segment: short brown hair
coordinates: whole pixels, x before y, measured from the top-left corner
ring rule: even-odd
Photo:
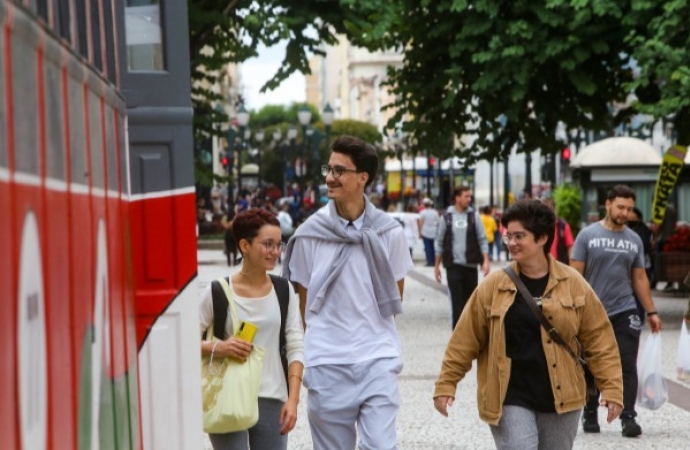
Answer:
[[[369,186],[374,180],[378,171],[379,161],[375,148],[358,137],[346,135],[342,135],[335,140],[331,146],[332,152],[340,153],[349,156],[356,168],[357,172],[366,172],[369,176],[365,188]]]
[[[236,243],[239,244],[240,240],[244,239],[250,242],[257,236],[261,227],[268,225],[280,226],[279,222],[274,214],[261,208],[252,208],[238,213],[234,219],[232,226],[232,232]]]
[[[624,198],[629,199],[631,198],[634,202],[636,199],[636,195],[634,191],[627,185],[620,184],[615,186],[609,190],[607,196],[607,200],[612,201],[616,198]]]

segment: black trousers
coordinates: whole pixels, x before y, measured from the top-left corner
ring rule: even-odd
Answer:
[[[636,417],[635,406],[638,386],[637,363],[637,359],[642,323],[637,310],[633,309],[609,317],[617,342],[621,360],[623,381],[623,410],[620,417],[622,419]],[[588,411],[596,411],[599,405],[599,391],[597,390],[595,395],[589,397],[585,410]]]
[[[454,329],[459,318],[469,298],[478,285],[478,270],[476,266],[468,267],[455,264],[446,268],[447,278],[451,298],[452,320],[452,328]]]

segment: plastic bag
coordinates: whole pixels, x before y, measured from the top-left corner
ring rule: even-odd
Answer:
[[[677,374],[677,378],[679,381],[690,382],[690,337],[685,320],[683,320],[678,344],[677,356],[676,360]]]
[[[637,404],[643,407],[651,410],[655,410],[661,407],[668,399],[668,391],[665,379],[663,377],[661,359],[662,348],[661,333],[652,333],[647,337],[643,351],[638,360],[637,368],[638,370],[638,383]]]

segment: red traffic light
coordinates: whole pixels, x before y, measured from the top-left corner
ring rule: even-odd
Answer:
[[[224,167],[226,167],[229,163],[229,158],[226,156],[225,156],[221,158],[221,162]]]
[[[432,157],[433,158],[429,158],[429,163],[431,166],[435,166],[436,160],[436,159]]]
[[[570,149],[566,147],[561,152],[561,156],[562,160],[567,161],[569,161],[571,157],[571,151]]]

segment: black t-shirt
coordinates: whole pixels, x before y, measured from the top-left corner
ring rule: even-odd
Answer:
[[[555,412],[554,398],[551,385],[547,362],[542,345],[540,323],[518,290],[515,301],[506,314],[505,321],[506,353],[511,360],[511,370],[509,383],[504,404],[524,407],[539,412]],[[538,279],[532,279],[520,274],[521,279],[531,294],[535,297],[541,297],[545,290],[548,280],[548,275]]]

